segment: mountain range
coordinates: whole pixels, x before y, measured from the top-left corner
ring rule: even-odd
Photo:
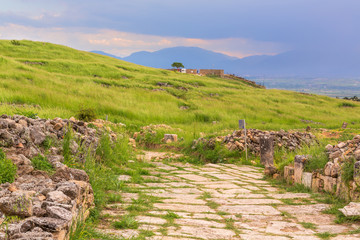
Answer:
[[[100,51],[92,51],[92,52],[105,55],[141,65],[158,68],[171,68],[172,62],[180,62],[184,64],[185,68],[204,69],[210,68],[215,69],[224,69],[226,73],[252,77],[324,77],[333,78],[360,77],[360,69],[358,66],[360,62],[360,54],[350,51],[341,52],[327,51],[316,51],[296,50],[290,51],[276,55],[258,55],[242,58],[238,58],[196,47],[174,47],[172,48],[166,48],[158,51],[152,52],[143,51],[134,53],[127,57],[122,58]]]

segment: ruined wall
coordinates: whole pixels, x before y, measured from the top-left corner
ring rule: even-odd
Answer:
[[[70,168],[63,164],[62,147],[61,143],[67,130],[72,127],[74,136],[78,141],[71,140],[70,149],[74,157],[80,150],[79,141],[84,148],[92,145],[95,149],[99,142],[100,132],[105,130],[101,128],[101,123],[94,123],[100,130],[87,127],[87,123],[73,119],[67,120],[57,118],[52,120],[42,119],[33,119],[22,116],[13,116],[1,115],[0,120],[0,146],[7,156],[17,167],[17,176],[13,183],[0,184],[0,239],[32,239],[63,240],[68,238],[70,228],[80,217],[85,219],[88,215],[90,209],[93,205],[94,198],[88,175],[82,170]],[[53,174],[35,169],[31,159],[39,155],[46,156],[47,161],[53,166],[54,170]],[[50,138],[60,143],[47,149],[43,146]],[[16,221],[6,222],[5,216],[15,216],[20,218]],[[110,133],[111,137],[115,139],[114,133]]]
[[[295,156],[294,166],[286,166],[284,169],[284,177],[287,182],[302,184],[316,192],[326,191],[334,194],[342,199],[356,201],[360,200],[360,135],[356,135],[354,139],[343,142],[333,146],[328,144],[326,148],[329,158],[328,162],[323,169],[312,172],[305,172],[304,169],[308,161],[311,156]],[[343,168],[352,168],[353,172],[353,176],[344,176]]]
[[[199,70],[195,69],[186,69],[186,73],[189,74],[197,74],[197,71]]]
[[[216,69],[200,69],[199,71],[200,75],[213,75],[223,77],[224,75],[224,70]]]

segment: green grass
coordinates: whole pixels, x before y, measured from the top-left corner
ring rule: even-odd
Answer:
[[[323,239],[327,240],[331,238],[332,237],[334,237],[338,235],[336,234],[332,234],[328,232],[324,232],[322,233],[316,233],[315,235],[320,238]]]
[[[316,224],[308,222],[300,222],[300,223],[304,228],[311,229],[316,229],[317,228]]]
[[[0,184],[8,182],[8,183],[12,183],[15,179],[17,167],[14,165],[10,159],[7,159],[5,153],[0,148]]]
[[[139,224],[133,216],[129,215],[126,215],[122,216],[120,221],[116,221],[113,223],[113,227],[117,229],[137,229],[139,226]]]
[[[1,112],[11,114],[21,111],[32,111],[31,115],[35,114],[43,118],[52,118],[57,117],[68,118],[75,115],[82,109],[92,109],[97,116],[104,119],[107,115],[112,122],[124,122],[130,129],[138,130],[140,126],[159,123],[163,123],[185,130],[177,133],[188,142],[200,136],[200,132],[211,133],[238,128],[237,124],[238,118],[246,118],[249,128],[268,129],[284,129],[305,128],[308,124],[300,120],[305,119],[323,123],[323,125],[309,124],[314,128],[320,127],[329,128],[340,128],[342,122],[356,122],[351,128],[360,129],[360,103],[351,103],[356,107],[339,107],[345,101],[324,96],[309,95],[288,91],[259,89],[237,80],[204,77],[145,67],[104,56],[76,50],[63,46],[47,43],[27,41],[19,41],[20,45],[15,45],[7,40],[1,40],[0,45],[0,90]],[[153,91],[160,89],[156,82],[167,82],[173,87],[163,87],[164,91]],[[43,65],[24,64],[24,62],[43,62]],[[178,106],[189,106],[189,110],[181,110]],[[187,92],[178,88],[185,87]],[[217,124],[211,123],[217,120]]]
[[[31,160],[33,167],[37,170],[41,170],[49,173],[53,173],[55,170],[53,166],[52,166],[50,162],[49,163],[46,157],[41,155],[38,155],[31,159]]]

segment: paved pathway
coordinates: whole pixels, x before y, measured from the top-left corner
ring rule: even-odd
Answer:
[[[128,184],[131,188],[126,192],[121,193],[122,202],[112,204],[103,212],[105,216],[99,231],[113,235],[121,239],[121,237],[129,239],[139,236],[148,236],[144,239],[164,240],[187,239],[216,239],[281,240],[294,239],[303,240],[322,239],[315,235],[322,232],[324,236],[329,233],[337,235],[330,238],[336,240],[351,240],[360,239],[360,232],[351,234],[350,231],[359,230],[360,224],[338,225],[334,223],[335,216],[321,213],[330,205],[317,203],[310,195],[305,193],[289,193],[273,187],[266,181],[262,180],[264,176],[259,168],[248,166],[238,166],[230,164],[210,164],[200,167],[187,164],[154,162],[157,168],[149,168],[151,175],[143,176],[146,181],[140,184]],[[114,229],[112,222],[119,221],[131,211],[136,212],[138,206],[140,215],[134,217],[139,225],[138,229]],[[154,199],[155,196],[157,200],[154,204],[146,204],[147,199]],[[127,176],[121,176],[121,180],[129,180]],[[149,208],[145,211],[140,208],[144,205]]]

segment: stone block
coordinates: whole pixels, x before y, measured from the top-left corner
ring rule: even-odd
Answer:
[[[289,166],[285,166],[284,169],[284,177],[285,179],[288,183],[293,181],[294,171],[294,167]]]
[[[329,176],[322,176],[322,178],[324,182],[324,190],[328,192],[334,193],[336,191],[337,179],[335,178],[333,178]]]
[[[337,178],[340,174],[341,168],[339,164],[338,163],[334,163],[333,167],[331,169],[331,177]]]
[[[260,157],[261,155],[260,163],[264,165],[265,166],[273,166],[274,164],[273,158],[274,154],[274,149],[273,145],[274,141],[272,136],[270,135],[264,135],[260,137]]]
[[[324,168],[324,172],[325,176],[331,176],[331,170],[334,164],[331,162],[327,162]]]
[[[175,134],[164,134],[163,142],[164,141],[166,143],[168,143],[177,142],[178,138],[179,137]]]
[[[359,187],[360,185],[360,161],[356,161],[358,162],[355,162],[354,167],[354,173],[353,177],[355,182]]]
[[[356,216],[360,216],[360,203],[356,202],[350,202],[348,205],[341,209],[339,209],[345,216],[349,217]]]
[[[307,159],[307,157],[303,155],[296,155],[294,161],[294,182],[300,184],[302,183],[302,176],[304,169],[304,165]]]
[[[312,187],[312,173],[306,172],[305,171],[302,175],[302,183],[305,187],[310,188]]]

